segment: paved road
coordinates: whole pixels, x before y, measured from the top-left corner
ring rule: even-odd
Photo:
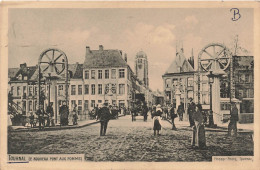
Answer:
[[[170,122],[163,121],[163,129],[160,136],[153,136],[151,118],[148,117],[148,122],[143,122],[142,117],[137,117],[136,121],[132,123],[130,115],[125,117],[121,117],[117,120],[112,120],[109,122],[106,136],[99,136],[99,124],[88,126],[83,128],[54,131],[28,132],[9,132],[8,141],[8,153],[18,154],[22,153],[27,154],[71,154],[75,153],[80,154],[85,154],[86,161],[211,161],[212,156],[227,156],[234,155],[238,156],[247,155],[253,155],[253,142],[248,134],[241,134],[236,138],[227,138],[225,132],[206,132],[207,143],[208,149],[202,150],[194,149],[190,147],[191,135],[191,129],[182,123],[176,122],[178,131],[172,131]]]

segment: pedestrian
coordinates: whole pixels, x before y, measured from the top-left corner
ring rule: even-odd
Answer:
[[[193,115],[195,111],[195,107],[196,107],[195,103],[194,103],[192,98],[190,98],[190,103],[189,104],[188,111],[189,119],[190,127],[193,127],[194,126],[194,122]]]
[[[136,112],[135,114],[136,110],[134,106],[133,106],[131,110],[132,122],[136,120],[135,116],[136,114]]]
[[[183,121],[183,119],[184,109],[183,104],[182,101],[178,107],[177,112],[179,117],[179,121]]]
[[[232,103],[232,107],[230,115],[230,121],[228,127],[228,135],[231,136],[231,132],[233,129],[234,133],[235,138],[237,135],[237,122],[239,119],[238,114],[238,110],[235,103]]]
[[[154,136],[156,135],[156,131],[158,136],[159,135],[161,134],[159,133],[162,127],[161,119],[162,111],[160,104],[159,103],[156,107],[156,112],[153,117],[153,122],[152,120],[153,124]]]
[[[34,116],[33,112],[31,112],[29,117],[30,121],[31,128],[34,127]]]
[[[147,116],[148,112],[148,108],[145,102],[143,106],[143,111],[144,121],[147,121],[147,118],[148,114]]]
[[[193,115],[194,121],[193,132],[192,139],[192,143],[191,141],[192,146],[194,146],[200,148],[205,148],[206,146],[205,130],[203,120],[203,116],[199,105],[196,105],[195,107],[195,111]]]
[[[102,108],[99,110],[98,117],[97,119],[100,120],[101,127],[100,130],[100,136],[105,136],[106,134],[107,126],[110,119],[110,111],[108,107],[107,108],[108,104],[106,103],[104,103]]]
[[[164,107],[165,119],[168,119],[168,106],[166,106]]]
[[[177,129],[175,125],[174,120],[177,116],[176,112],[175,114],[175,109],[172,104],[171,106],[170,104],[171,109],[170,107],[170,113],[172,124],[172,130],[177,130]]]
[[[72,113],[73,117],[72,115],[73,119],[73,125],[77,125],[78,123],[77,124],[78,116],[77,104],[75,104],[73,108]]]
[[[49,102],[51,103],[47,106],[46,110],[47,116],[47,125],[45,126],[51,126],[49,125],[53,126],[54,122],[53,118],[54,114],[53,108],[52,105],[53,107],[53,102]]]
[[[40,130],[44,128],[45,124],[44,119],[45,112],[43,108],[43,105],[40,105],[38,110],[37,111],[38,118],[39,124],[39,128]]]
[[[63,101],[63,103],[59,110],[60,116],[60,125],[64,126],[67,125],[68,125],[69,121],[68,123],[68,118],[69,112],[68,108],[65,101],[64,103]]]
[[[153,105],[151,111],[151,117],[153,120],[153,118],[156,113],[156,105]]]

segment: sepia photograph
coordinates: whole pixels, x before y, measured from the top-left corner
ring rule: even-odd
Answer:
[[[31,161],[59,161],[59,155],[66,155],[66,160],[88,162],[205,162],[254,160],[254,89],[255,85],[254,76],[254,8],[171,8],[149,8],[145,7],[127,8],[8,8],[8,75],[7,90],[0,95],[7,95],[7,163],[31,163]]]

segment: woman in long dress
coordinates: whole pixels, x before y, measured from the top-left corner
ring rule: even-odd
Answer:
[[[203,116],[199,106],[197,105],[196,104],[196,109],[194,113],[194,118],[195,126],[194,124],[193,129],[192,144],[191,142],[192,146],[194,146],[200,148],[205,148],[206,146],[205,130],[203,122]]]
[[[154,136],[156,135],[156,131],[158,136],[159,135],[159,131],[161,130],[162,125],[161,120],[162,110],[160,105],[157,105],[156,107],[156,111],[153,117],[153,122],[152,120],[153,124]]]

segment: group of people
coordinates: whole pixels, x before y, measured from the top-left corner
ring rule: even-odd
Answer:
[[[35,127],[36,126],[36,122],[38,121],[35,121],[38,120],[39,126],[39,129],[43,129],[44,127],[55,126],[54,121],[54,117],[53,119],[54,114],[53,107],[53,103],[49,103],[51,104],[47,106],[46,111],[44,110],[43,105],[40,105],[39,109],[37,110],[36,114],[38,117],[38,119],[34,120],[36,119],[35,118],[32,112],[30,116],[29,115],[30,123],[31,127]]]
[[[112,118],[110,119],[118,119],[120,113],[121,114],[126,115],[127,109],[124,107],[119,107],[115,105],[111,106],[113,105],[110,105],[106,107],[109,109],[111,113],[110,117]],[[91,118],[94,119],[96,119],[98,115],[100,109],[101,109],[103,108],[98,106],[100,105],[96,105],[96,107],[94,107],[90,113],[89,112]]]

